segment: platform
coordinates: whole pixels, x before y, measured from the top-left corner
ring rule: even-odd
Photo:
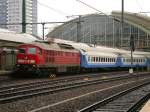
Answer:
[[[0,70],[0,75],[2,75],[9,74],[11,71]]]
[[[150,100],[149,100],[140,111],[141,112],[150,112]]]

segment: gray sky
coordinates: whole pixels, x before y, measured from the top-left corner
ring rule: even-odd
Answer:
[[[42,22],[47,21],[52,22],[59,21],[67,21],[74,18],[68,18],[65,16],[76,15],[81,15],[93,13],[97,13],[96,11],[75,0],[38,0],[38,22]],[[111,10],[121,10],[121,0],[79,0],[81,1],[88,4],[101,11],[105,13],[109,14],[113,11]],[[138,13],[141,12],[150,11],[150,0],[124,0],[124,10],[130,12]],[[57,25],[55,24],[53,25],[47,25],[45,26],[51,28]],[[41,28],[39,25],[39,35],[41,35]],[[49,30],[46,30],[46,34],[48,31]],[[150,15],[150,12],[149,14],[146,15]]]

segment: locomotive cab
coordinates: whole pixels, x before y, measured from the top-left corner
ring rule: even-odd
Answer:
[[[17,64],[35,64],[36,62],[36,48],[32,47],[27,47],[25,48],[23,47],[18,49],[17,58]]]
[[[30,71],[28,72],[33,71],[37,71],[37,64],[41,63],[42,59],[42,50],[39,48],[35,46],[29,45],[22,45],[17,48],[18,50],[18,51],[16,55],[16,68],[17,70],[15,71],[25,71],[27,72]]]

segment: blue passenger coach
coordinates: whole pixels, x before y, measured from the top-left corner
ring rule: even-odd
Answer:
[[[133,67],[146,67],[147,65],[148,60],[143,56],[141,55],[133,55],[132,66]],[[121,56],[121,67],[131,67],[131,55],[129,54],[125,54]]]
[[[85,69],[92,68],[116,68],[114,67],[119,68],[119,67],[123,68],[127,68],[131,67],[131,54],[130,56],[129,52],[123,53],[119,54],[121,53],[112,53],[96,51],[88,50],[90,51],[80,50],[80,66],[83,68],[87,68]],[[143,67],[150,66],[150,58],[146,57],[143,55],[133,55],[133,60],[132,67]]]
[[[105,53],[93,51],[85,51],[81,50],[80,53],[80,62],[81,60],[80,65],[82,68],[100,68],[117,67],[118,65],[118,61],[117,63],[118,58],[116,54],[110,53]]]

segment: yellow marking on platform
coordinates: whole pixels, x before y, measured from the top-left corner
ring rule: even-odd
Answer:
[[[150,112],[150,99],[144,106],[141,110],[140,112]]]
[[[86,78],[82,79],[86,81],[89,80],[89,77],[85,77]]]
[[[101,79],[107,79],[109,77],[104,76],[103,75]]]

